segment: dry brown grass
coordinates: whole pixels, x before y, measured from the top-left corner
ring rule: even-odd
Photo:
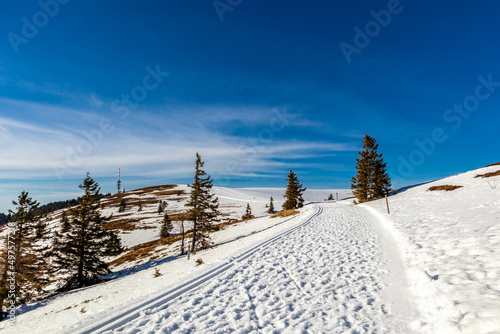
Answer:
[[[154,204],[158,203],[158,197],[163,196],[180,196],[186,194],[184,190],[171,190],[177,186],[175,185],[162,185],[158,186],[153,186],[134,190],[128,191],[124,193],[116,194],[102,199],[101,202],[105,207],[118,207],[121,200],[124,196],[127,206],[127,207],[136,206],[140,203],[143,205]],[[127,198],[131,195],[145,195],[140,198]],[[178,200],[182,199],[182,197],[177,197],[172,200]]]
[[[158,259],[160,256],[155,252],[157,247],[165,245],[170,245],[182,239],[182,234],[176,234],[166,238],[154,240],[149,242],[143,243],[130,248],[127,253],[116,259],[110,262],[110,266],[117,266],[127,262],[142,260],[147,258],[150,260]],[[234,221],[211,225],[210,232],[214,232],[219,231],[224,229],[228,226],[243,222],[240,220]],[[188,230],[185,234],[185,239],[192,238],[192,231]]]
[[[152,241],[137,245],[129,249],[127,253],[116,259],[110,262],[110,266],[117,266],[122,264],[128,262],[136,261],[148,258],[151,259],[152,255],[153,256],[158,259],[159,255],[155,251],[157,247],[165,245],[170,245],[177,241],[181,240],[182,236],[180,234],[176,234],[166,238],[154,240]],[[191,237],[192,233],[186,233],[185,238]]]
[[[186,221],[188,220],[188,216],[187,212],[182,212],[184,213],[170,214],[169,213],[169,217],[171,221]]]
[[[272,218],[281,217],[287,217],[301,213],[299,211],[291,209],[292,210],[284,210],[277,213],[271,216]]]
[[[448,191],[452,191],[462,187],[464,186],[456,185],[442,185],[440,186],[433,186],[428,189],[428,191],[442,191],[440,190]]]
[[[500,165],[500,162],[496,162],[498,163],[494,163],[486,166],[486,167],[490,167]]]
[[[121,219],[112,221],[106,223],[105,226],[108,230],[117,230],[128,231],[132,231],[137,229],[136,224],[139,221],[132,219]]]
[[[497,176],[500,176],[500,170],[496,170],[498,171],[482,174],[478,174],[473,178],[478,178],[480,177],[485,178]]]

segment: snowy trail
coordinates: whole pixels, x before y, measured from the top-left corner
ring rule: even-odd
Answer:
[[[129,308],[119,314],[80,329],[76,331],[82,334],[99,333],[114,328],[118,327],[139,317],[140,312],[144,310],[158,307],[169,302],[173,299],[197,287],[201,284],[209,280],[234,266],[237,263],[246,259],[255,253],[260,249],[275,241],[284,237],[292,232],[296,229],[311,223],[315,217],[322,213],[323,208],[318,207],[313,214],[304,220],[299,226],[295,226],[284,231],[258,244],[253,246],[235,257],[231,257],[229,261],[212,269],[207,272],[184,283],[152,299]],[[297,218],[293,216],[273,226],[280,225]],[[76,329],[71,329],[69,333],[74,334]]]
[[[238,258],[218,276],[204,282],[197,287],[165,302],[140,312],[139,316],[128,322],[122,322],[105,333],[283,333],[363,333],[368,332],[392,333],[410,332],[408,314],[394,310],[410,304],[404,301],[404,277],[390,277],[391,270],[400,276],[401,271],[391,269],[402,267],[386,250],[387,238],[378,222],[365,209],[339,204],[318,204],[318,213],[301,225],[280,236],[274,238]],[[396,287],[387,282],[398,282]]]

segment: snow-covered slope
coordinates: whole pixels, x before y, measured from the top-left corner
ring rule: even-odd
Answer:
[[[342,332],[500,333],[500,167],[496,165],[397,191],[389,197],[391,215],[387,215],[385,199],[354,206],[351,201],[324,203],[329,192],[342,198],[349,196],[348,191],[324,190],[306,190],[305,199],[311,203],[302,209],[300,214],[289,218],[260,218],[223,227],[212,235],[216,246],[189,259],[178,255],[178,242],[156,245],[149,256],[115,265],[114,279],[103,284],[74,291],[22,307],[15,328],[0,322],[0,331],[7,333],[66,333],[85,332],[95,325],[108,324],[118,332],[211,332],[217,328],[242,332]],[[115,214],[117,206],[104,207],[103,212],[113,213],[118,223],[127,223],[148,229],[122,230],[120,234],[129,247],[158,238],[161,215],[156,212],[159,198],[167,200],[169,214],[181,213],[187,194],[185,187],[127,192],[129,205],[122,216]],[[248,202],[256,216],[263,215],[270,196],[274,197],[276,209],[281,206],[283,189],[237,189],[215,188],[226,221],[240,218]],[[452,191],[427,191],[431,186],[462,186]],[[132,197],[148,202],[139,213]],[[153,278],[154,268],[158,268],[162,275]],[[205,262],[198,267],[194,261],[200,258]],[[491,177],[474,177],[489,172]]]
[[[212,237],[217,246],[214,250],[204,252],[203,259],[207,265],[195,268],[194,259],[185,262],[185,257],[179,257],[179,242],[164,244],[154,244],[159,238],[159,232],[163,214],[158,214],[158,204],[160,200],[168,203],[166,210],[172,218],[186,211],[185,204],[188,198],[189,188],[185,186],[168,185],[145,188],[126,192],[119,197],[115,195],[101,200],[101,214],[112,217],[109,227],[118,232],[124,246],[129,248],[126,252],[113,260],[111,268],[114,272],[107,283],[62,294],[52,298],[21,307],[18,311],[17,325],[11,329],[16,333],[57,332],[67,323],[72,324],[79,318],[85,318],[91,313],[109,314],[102,309],[110,305],[109,313],[124,309],[128,301],[139,302],[163,289],[178,284],[183,277],[188,277],[193,273],[198,273],[223,260],[227,255],[246,247],[257,241],[262,240],[290,225],[281,226],[282,222],[291,218],[270,218],[266,207],[270,196],[274,196],[276,209],[280,209],[283,199],[284,189],[242,189],[214,188],[215,193],[219,196],[223,223],[239,220],[244,213],[247,202],[251,205],[254,215],[266,217],[221,227],[220,231],[213,233]],[[304,197],[308,201],[323,200],[331,193],[346,197],[350,195],[349,190],[307,190]],[[49,228],[53,231],[60,229],[62,210],[58,210],[49,216]],[[153,267],[158,267],[162,273],[162,283],[157,286],[150,284],[148,279],[152,277]],[[126,206],[124,212],[117,212],[121,198],[125,198]],[[174,222],[174,233],[179,231],[179,222]],[[0,328],[9,329],[8,322],[2,322]],[[304,209],[303,215],[307,215],[308,209]],[[292,221],[302,221],[293,217]],[[190,227],[186,222],[186,230]]]
[[[479,174],[493,173],[500,170],[500,164],[468,172],[407,189],[389,197],[391,214],[387,215],[385,200],[376,201],[363,205],[376,209],[391,228],[395,237],[399,241],[408,275],[411,289],[421,315],[421,320],[413,324],[413,329],[426,333],[500,333],[500,186],[500,176],[484,177],[474,177]],[[462,187],[452,191],[427,191],[431,186],[456,185]]]

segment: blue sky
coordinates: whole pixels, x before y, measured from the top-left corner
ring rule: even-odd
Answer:
[[[0,213],[10,208],[10,203],[24,189],[42,203],[79,196],[78,186],[87,171],[101,184],[103,192],[115,192],[117,170],[121,167],[123,185],[128,189],[158,184],[191,182],[196,151],[201,154],[207,171],[215,178],[216,185],[234,187],[283,187],[288,169],[294,169],[305,186],[312,188],[348,188],[355,171],[355,159],[365,132],[377,138],[395,187],[445,176],[498,162],[498,134],[500,95],[500,45],[497,38],[500,25],[500,3],[489,1],[460,1],[448,2],[422,1],[292,1],[280,2],[237,0],[199,1],[134,1],[28,0],[0,4]]]

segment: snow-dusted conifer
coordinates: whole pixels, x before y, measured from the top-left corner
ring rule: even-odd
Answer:
[[[252,212],[251,208],[248,202],[247,204],[245,213],[242,217],[242,220],[251,219],[255,217],[253,215]]]
[[[285,210],[295,209],[303,206],[304,201],[302,195],[306,188],[302,188],[302,184],[300,184],[296,175],[291,169],[287,179],[288,183],[286,191],[284,195],[285,201],[282,207]]]
[[[119,209],[118,212],[124,212],[126,207],[126,203],[125,198],[122,197],[119,205]]]
[[[196,250],[209,248],[212,245],[209,234],[212,223],[219,221],[218,202],[218,198],[213,194],[211,194],[211,189],[213,185],[213,180],[202,169],[205,163],[201,161],[201,157],[197,152],[196,157],[196,163],[194,181],[189,187],[191,188],[190,198],[186,205],[186,206],[191,208],[188,211],[188,217],[193,223],[193,236],[191,248],[191,252],[195,254]]]
[[[272,196],[270,198],[270,202],[268,212],[270,214],[274,214],[275,212],[274,204],[274,200]]]
[[[169,236],[173,228],[173,225],[167,213],[165,213],[161,229],[160,234],[160,238],[165,238]]]
[[[363,151],[359,151],[360,158],[356,159],[357,163],[356,168],[357,171],[356,176],[351,179],[351,189],[359,202],[364,202],[370,199],[375,199],[383,197],[390,188],[391,184],[390,178],[386,170],[386,164],[384,163],[382,155],[377,152],[378,146],[375,138],[365,134],[363,141]]]
[[[78,288],[96,283],[100,274],[108,272],[107,265],[104,261],[103,257],[118,255],[122,250],[120,240],[115,233],[106,229],[104,224],[111,218],[100,216],[99,209],[100,187],[87,172],[87,176],[79,187],[85,192],[79,201],[79,204],[69,209],[71,229],[67,232],[55,233],[51,255],[54,257],[52,272],[56,272],[64,277],[64,289]]]
[[[14,215],[11,222],[7,224],[7,234],[4,240],[4,248],[0,259],[2,271],[0,277],[0,308],[7,297],[14,296],[8,300],[13,301],[16,306],[30,301],[40,293],[43,287],[47,282],[47,263],[45,255],[46,249],[43,242],[46,238],[47,232],[47,226],[43,217],[38,214],[39,203],[31,198],[28,193],[23,191],[16,201],[11,202],[16,206],[16,212],[9,210],[10,213]],[[16,283],[10,285],[8,281]]]

